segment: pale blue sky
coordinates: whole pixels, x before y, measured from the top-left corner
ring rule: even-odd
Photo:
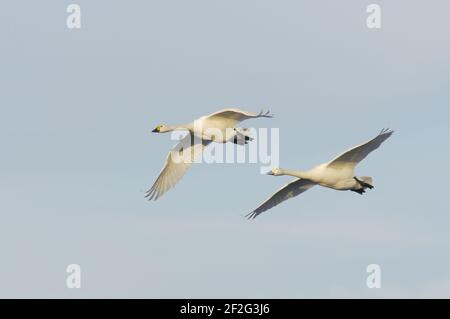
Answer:
[[[450,32],[450,1],[280,1],[268,0],[76,1],[82,8],[82,30],[68,30],[65,25],[67,1],[38,1],[2,0],[0,15],[0,138],[1,142],[0,217],[0,297],[210,297],[261,297],[278,298],[319,297],[450,297],[450,224],[448,190],[449,170]],[[172,142],[169,135],[149,134],[156,123],[183,123],[225,107],[237,107],[251,111],[269,107],[277,116],[272,120],[247,121],[246,126],[280,127],[281,167],[302,169],[327,160],[347,148],[374,136],[383,127],[395,128],[396,134],[358,167],[358,174],[373,176],[376,188],[365,196],[317,188],[279,206],[250,222],[241,217],[290,179],[260,175],[258,164],[196,165],[175,188],[155,203],[144,200],[144,193],[156,177]],[[65,287],[65,267],[72,262],[82,265],[82,289],[70,290]],[[382,4],[382,30],[366,29],[366,7],[370,3]],[[376,263],[382,267],[382,289],[370,290],[365,286],[367,264]]]

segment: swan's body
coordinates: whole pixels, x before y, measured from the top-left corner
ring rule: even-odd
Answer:
[[[329,162],[316,166],[309,170],[305,171],[296,171],[278,168],[273,169],[269,174],[277,176],[286,175],[297,177],[297,179],[281,188],[251,213],[246,216],[252,218],[290,198],[294,197],[317,185],[343,191],[350,190],[358,193],[362,195],[366,188],[373,189],[372,177],[355,177],[354,170],[357,164],[365,158],[369,154],[376,149],[388,138],[394,133],[390,130],[382,130],[378,136],[371,140],[350,149],[339,155]]]
[[[154,184],[147,193],[146,197],[156,200],[177,183],[183,176],[195,160],[211,142],[223,143],[232,142],[241,145],[246,144],[251,138],[246,128],[235,128],[238,123],[247,119],[264,117],[269,118],[273,117],[268,112],[264,113],[262,111],[258,114],[243,111],[236,109],[224,109],[206,116],[203,116],[196,120],[190,123],[181,125],[159,125],[152,131],[155,133],[164,133],[179,130],[183,130],[189,132],[168,154],[164,166]]]

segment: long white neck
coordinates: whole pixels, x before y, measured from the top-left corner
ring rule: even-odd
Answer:
[[[179,130],[185,130],[192,131],[193,126],[190,124],[182,124],[180,125],[166,125],[166,130],[165,128],[164,132],[169,132]]]
[[[281,175],[287,175],[296,177],[300,178],[309,179],[311,178],[310,174],[306,171],[298,171],[286,169],[281,169],[280,167]]]

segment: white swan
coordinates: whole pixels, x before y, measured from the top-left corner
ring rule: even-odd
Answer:
[[[350,190],[358,193],[362,195],[366,188],[373,189],[372,177],[354,177],[354,167],[370,153],[376,149],[388,138],[393,134],[393,130],[383,129],[378,136],[371,140],[350,149],[339,155],[329,162],[317,166],[307,171],[295,171],[279,168],[275,168],[267,174],[276,176],[285,175],[289,175],[299,178],[284,186],[271,196],[257,208],[245,216],[250,219],[254,218],[263,212],[277,205],[286,200],[294,197],[306,191],[315,185],[319,185],[337,190]]]
[[[146,193],[147,198],[156,200],[160,197],[178,182],[190,167],[195,160],[197,156],[201,154],[206,146],[212,142],[224,143],[231,142],[241,145],[245,144],[251,139],[248,129],[235,127],[238,123],[247,119],[258,118],[269,118],[273,117],[268,110],[265,114],[262,110],[259,114],[242,111],[237,109],[224,109],[198,119],[191,123],[180,125],[159,125],[151,132],[158,133],[164,133],[176,130],[184,130],[189,132],[168,154],[164,165],[158,177],[151,188]]]

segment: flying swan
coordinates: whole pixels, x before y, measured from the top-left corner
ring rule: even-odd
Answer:
[[[152,187],[147,191],[146,196],[149,200],[156,200],[176,184],[184,175],[191,165],[195,160],[211,142],[223,143],[232,142],[236,144],[243,145],[253,138],[250,137],[249,129],[243,128],[236,128],[235,126],[242,121],[255,118],[273,118],[269,111],[256,114],[235,109],[224,109],[208,115],[201,117],[193,122],[188,124],[169,126],[171,125],[159,125],[151,132],[158,133],[164,133],[179,130],[187,131],[188,133],[167,155],[164,166]]]
[[[296,171],[279,168],[272,169],[268,174],[276,176],[287,175],[297,177],[297,179],[284,186],[271,196],[257,208],[245,216],[251,219],[266,211],[286,200],[301,194],[316,185],[319,185],[337,190],[350,190],[362,195],[368,187],[370,189],[374,188],[371,176],[355,177],[354,172],[355,166],[369,154],[376,149],[387,139],[393,134],[393,130],[383,129],[375,138],[350,149],[339,155],[329,162],[317,166],[307,171]]]

